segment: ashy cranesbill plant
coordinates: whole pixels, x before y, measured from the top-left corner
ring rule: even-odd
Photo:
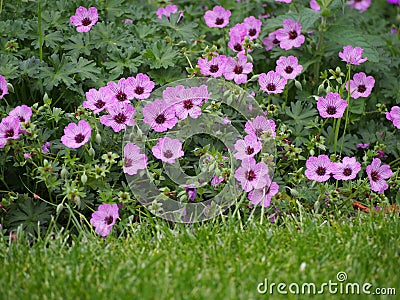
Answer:
[[[261,205],[261,223],[265,214],[275,217],[283,213],[298,213],[299,206],[324,215],[352,213],[352,202],[356,200],[370,206],[386,206],[400,201],[399,180],[400,147],[398,140],[400,124],[400,66],[399,1],[355,1],[327,0],[295,1],[235,1],[215,6],[210,2],[177,1],[162,6],[155,1],[136,2],[124,0],[90,1],[82,7],[81,1],[5,1],[1,9],[0,63],[0,161],[1,225],[10,232],[20,226],[35,234],[34,224],[46,225],[52,215],[60,226],[79,229],[86,225],[102,236],[109,235],[113,227],[120,233],[130,221],[150,216],[135,198],[124,177],[147,171],[160,189],[160,196],[183,202],[196,203],[217,195],[233,176],[241,193],[232,212],[251,217],[260,213],[256,208]],[[247,121],[237,112],[213,97],[204,87],[169,86],[160,99],[148,101],[156,89],[174,81],[187,78],[216,78],[238,85],[256,100],[248,106],[249,112],[259,105],[265,113]],[[235,127],[242,135],[229,150],[216,139],[206,135],[195,135],[183,140],[164,137],[180,122],[189,122],[208,114],[220,117],[226,125]],[[197,166],[200,159],[206,159],[212,175],[209,185],[197,186],[189,183],[182,187],[173,183],[164,171],[164,164],[179,163],[186,173],[195,176],[202,170]],[[134,142],[123,145],[124,133],[135,126],[140,115],[151,130],[151,138],[144,153]],[[269,172],[271,158],[264,155],[260,145],[264,131],[273,137],[277,148],[274,177]],[[230,170],[229,151],[240,162],[236,170]],[[149,211],[162,209],[156,202]]]

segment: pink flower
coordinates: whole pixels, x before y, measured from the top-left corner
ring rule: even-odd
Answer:
[[[286,57],[282,56],[277,60],[276,72],[284,78],[287,79],[293,79],[298,75],[300,74],[303,68],[301,64],[299,66],[297,57],[293,56]]]
[[[32,157],[30,153],[24,153],[24,155],[23,155],[25,159],[32,158]]]
[[[147,99],[154,88],[155,84],[154,82],[150,80],[149,76],[145,74],[140,73],[135,76],[137,77],[129,77],[128,79],[133,91],[133,97],[137,99]]]
[[[130,101],[133,100],[135,95],[132,84],[131,85],[131,80],[125,78],[121,78],[118,82],[119,83],[112,82],[108,82],[107,84],[107,88],[109,89],[112,94],[112,101],[116,101],[117,102],[130,104]]]
[[[370,144],[368,143],[362,144],[364,143],[360,143],[356,145],[358,148],[362,148],[363,149],[368,148]]]
[[[46,154],[47,153],[49,152],[50,148],[50,142],[46,141],[45,144],[44,143],[41,147],[42,153]]]
[[[132,175],[137,174],[138,170],[141,170],[146,168],[147,164],[147,158],[145,154],[140,154],[140,148],[136,145],[130,142],[129,142],[124,146],[124,150],[123,154],[124,158],[123,172],[129,175]]]
[[[367,10],[371,4],[372,1],[370,0],[352,0],[346,3],[346,5],[348,5],[352,8],[350,9],[355,9],[361,12],[361,13]]]
[[[375,79],[371,76],[367,77],[365,73],[361,72],[354,74],[353,78],[350,82],[351,97],[355,99],[359,98],[360,97],[368,97],[371,93],[375,83]],[[348,90],[348,83],[346,83],[346,90]]]
[[[194,87],[181,90],[176,98],[175,109],[176,116],[181,120],[185,119],[189,116],[194,119],[198,118],[201,114],[201,106],[204,100],[208,95],[207,87],[204,85],[201,87]],[[163,91],[163,97],[165,100],[164,94],[169,88]]]
[[[292,0],[275,0],[275,2],[280,2],[287,3],[288,4],[292,2]]]
[[[210,10],[205,13],[204,18],[206,23],[208,27],[213,28],[221,28],[225,27],[229,23],[229,19],[231,15],[231,11],[227,10],[220,6],[215,6],[212,11]]]
[[[222,76],[225,69],[226,63],[226,59],[227,59],[225,55],[219,55],[216,57],[212,57],[212,59],[211,60],[200,58],[198,61],[198,66],[199,64],[201,74],[205,75],[209,75],[215,78]]]
[[[30,119],[32,115],[32,109],[26,105],[16,106],[11,112],[10,110],[9,116],[11,116],[19,119],[20,122],[24,122],[25,123],[30,120]]]
[[[254,189],[259,189],[264,188],[270,179],[268,175],[268,169],[267,165],[263,162],[256,163],[255,159],[253,157],[242,159],[242,165],[236,171],[234,176],[237,180],[241,182],[242,188],[244,191],[248,192]]]
[[[400,107],[398,106],[393,106],[390,112],[386,112],[386,119],[390,120],[396,128],[400,129]]]
[[[361,169],[361,164],[355,160],[357,159],[353,157],[344,157],[341,163],[337,162],[333,163],[333,167],[332,174],[333,172],[333,177],[338,180],[349,180],[354,179]]]
[[[242,84],[247,82],[247,74],[251,72],[253,68],[253,67],[252,63],[248,62],[247,63],[247,58],[244,54],[240,53],[237,56],[237,60],[231,57],[227,58],[224,72],[224,76],[227,80],[231,80],[234,79],[235,83],[238,84]]]
[[[70,148],[78,148],[87,143],[89,140],[91,136],[92,131],[90,125],[87,121],[83,120],[79,120],[78,124],[73,123],[67,124],[69,125],[64,128],[64,134],[61,138],[62,143],[67,147]]]
[[[178,12],[178,7],[175,5],[167,5],[165,8],[161,7],[157,9],[156,13],[159,19],[161,20],[163,15],[164,15],[169,19],[171,13],[173,14]]]
[[[226,179],[223,177],[214,176],[211,181],[211,185],[214,187],[216,187]]]
[[[347,106],[348,105],[346,101],[340,98],[340,95],[337,93],[329,92],[326,97],[327,98],[320,97],[317,102],[317,108],[321,117],[326,118],[340,118],[342,117]]]
[[[266,47],[266,51],[269,51],[274,47],[278,46],[280,43],[280,42],[276,37],[276,33],[277,35],[278,30],[277,30],[270,33],[267,38],[263,38],[262,41],[263,43]]]
[[[260,138],[263,134],[268,132],[271,133],[271,136],[276,136],[275,129],[276,126],[274,121],[272,120],[268,120],[263,116],[256,116],[253,121],[246,122],[245,127],[245,132],[250,135],[254,135]]]
[[[370,181],[371,189],[376,192],[382,193],[388,188],[388,184],[387,184],[385,179],[387,179],[391,177],[392,173],[390,166],[386,164],[381,166],[381,160],[378,158],[374,158],[371,164],[366,167],[366,170],[368,177]]]
[[[190,184],[185,186],[185,190],[188,196],[188,199],[193,202],[195,200],[197,193],[197,189],[195,184]]]
[[[294,47],[299,47],[304,43],[305,39],[304,35],[301,34],[301,32],[302,26],[301,28],[300,22],[296,22],[292,20],[288,19],[283,21],[283,28],[277,30],[276,38],[280,41],[280,47],[283,49],[288,50],[293,48]]]
[[[258,38],[259,35],[261,30],[262,22],[254,17],[255,16],[252,16],[245,18],[243,23],[246,27],[247,31],[246,35],[248,36],[250,40],[254,40],[254,39]]]
[[[7,83],[5,79],[5,77],[0,75],[0,99],[2,99],[7,93],[8,95],[8,88]]]
[[[126,129],[126,126],[134,126],[134,118],[135,110],[133,106],[127,103],[121,102],[116,102],[115,104],[107,108],[108,114],[100,116],[100,123],[110,127],[115,131],[113,132],[118,132]]]
[[[81,6],[76,9],[76,11],[75,15],[70,17],[70,23],[75,26],[77,26],[76,30],[79,32],[88,32],[92,27],[98,20],[98,12],[96,8],[95,7],[91,7],[88,9],[82,6]]]
[[[249,192],[248,197],[248,198],[254,206],[255,205],[259,204],[262,206],[266,207],[270,206],[270,204],[272,197],[278,193],[279,189],[279,185],[275,182],[268,181],[271,183],[267,183],[265,187],[261,189],[256,189]]]
[[[182,143],[177,139],[172,139],[168,137],[164,137],[166,138],[160,138],[157,143],[157,145],[152,148],[152,152],[154,156],[158,159],[160,159],[164,162],[174,164],[176,159],[180,158],[185,154],[182,150]]]
[[[313,180],[320,182],[323,182],[329,180],[330,176],[331,171],[332,173],[333,167],[333,163],[332,163],[327,155],[320,155],[317,157],[313,156],[309,157],[307,161],[306,162],[306,168],[305,174],[308,179]]]
[[[319,4],[318,4],[316,0],[310,0],[310,4],[309,4],[311,9],[313,9],[315,11],[320,11],[320,9],[321,9]]]
[[[96,212],[92,213],[92,216],[90,220],[90,224],[95,227],[95,232],[103,237],[108,236],[112,228],[116,221],[119,217],[118,210],[118,204],[101,204]]]
[[[398,4],[400,7],[400,0],[387,0],[388,3],[393,4]]]
[[[256,135],[250,134],[252,135],[248,135],[243,139],[237,140],[234,146],[237,153],[233,154],[236,159],[242,160],[246,158],[253,157],[258,153],[259,153],[262,148],[262,144],[258,139]]]
[[[368,60],[366,59],[368,58],[362,58],[362,55],[364,50],[361,48],[357,46],[354,48],[351,46],[344,46],[343,48],[343,52],[339,52],[339,57],[348,64],[357,65],[358,65]]]
[[[0,127],[0,148],[3,148],[5,144],[8,139],[18,139],[21,128],[20,121],[19,119],[11,116],[7,116],[1,120]]]
[[[114,98],[113,94],[108,87],[100,87],[99,91],[93,88],[89,90],[89,91],[85,93],[86,97],[86,99],[82,104],[84,108],[87,108],[91,110],[96,114],[97,114],[102,111],[108,106],[112,105]]]
[[[175,107],[169,104],[164,100],[156,100],[151,103],[147,103],[143,110],[144,122],[149,125],[150,125],[152,129],[158,132],[163,132],[174,127],[177,124],[178,120],[175,116]]]
[[[260,89],[267,92],[269,94],[277,94],[282,93],[287,81],[286,79],[276,72],[271,70],[267,74],[263,73],[259,75],[258,81],[260,86]]]

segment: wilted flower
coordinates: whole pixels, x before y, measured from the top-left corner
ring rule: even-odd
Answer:
[[[331,172],[332,172],[333,168],[333,163],[332,163],[327,155],[320,155],[317,157],[313,156],[309,157],[307,161],[306,162],[306,169],[305,174],[308,179],[313,180],[320,182],[323,182],[329,180]]]
[[[356,46],[354,49],[352,46],[344,46],[343,48],[343,52],[339,52],[339,57],[348,64],[357,65],[358,65],[368,60],[366,59],[368,58],[362,58],[362,56],[364,51],[365,50],[360,47]]]
[[[7,93],[8,95],[8,88],[7,83],[5,79],[5,77],[0,75],[0,99],[2,99]]]
[[[231,11],[227,10],[220,6],[216,6],[211,10],[207,11],[204,16],[205,21],[208,27],[213,28],[221,28],[225,27],[229,23],[229,19],[231,15]]]
[[[172,139],[168,137],[164,137],[166,138],[160,138],[157,143],[157,145],[152,148],[152,152],[155,157],[162,160],[162,161],[173,164],[177,158],[183,157],[184,153],[182,150],[182,143],[177,139]]]
[[[277,94],[282,93],[285,86],[287,82],[287,80],[280,75],[280,74],[276,72],[271,70],[267,74],[263,73],[260,74],[258,80],[260,87],[261,90],[265,91],[269,94]]]
[[[367,166],[366,170],[368,177],[370,181],[371,189],[376,192],[382,193],[388,188],[388,184],[387,184],[385,179],[387,179],[391,177],[392,173],[390,166],[386,164],[381,166],[381,160],[378,158],[374,158],[371,164]]]
[[[78,148],[87,143],[89,140],[91,136],[91,129],[90,125],[87,121],[83,120],[81,120],[77,123],[79,124],[71,123],[67,126],[64,129],[64,134],[61,138],[62,143],[69,148]]]
[[[400,129],[400,107],[398,106],[393,106],[390,112],[386,112],[386,119],[390,120],[396,128]]]
[[[50,142],[46,141],[45,144],[44,143],[41,147],[42,153],[48,153],[50,149]]]
[[[333,167],[332,174],[333,172],[333,177],[338,180],[349,180],[354,179],[361,169],[361,164],[355,160],[357,159],[353,157],[344,157],[341,163],[337,162],[333,163]]]
[[[147,158],[145,154],[141,154],[140,152],[140,148],[136,145],[130,142],[128,142],[124,147],[123,157],[124,156],[123,172],[129,175],[132,175],[137,174],[137,170],[145,169],[147,165]]]
[[[95,7],[91,7],[88,9],[82,6],[81,6],[76,9],[76,11],[75,15],[70,17],[70,23],[75,26],[77,26],[76,30],[79,32],[88,32],[91,28],[98,20],[98,12],[96,8]]]
[[[95,227],[95,232],[103,237],[108,236],[112,228],[116,221],[119,217],[118,210],[118,204],[103,204],[98,207],[98,210],[93,213],[90,220],[90,224]]]
[[[368,97],[371,93],[375,83],[375,81],[374,77],[370,76],[366,76],[366,74],[362,72],[361,72],[354,74],[353,78],[350,82],[350,86],[351,96],[352,98],[356,99],[360,97]],[[348,83],[346,83],[346,90],[348,90]]]
[[[281,48],[287,50],[291,49],[294,47],[299,47],[304,43],[305,39],[304,35],[301,34],[302,27],[300,24],[300,22],[296,22],[292,20],[288,19],[283,21],[283,28],[277,30],[276,39],[279,40]]]
[[[347,106],[348,105],[346,101],[342,99],[338,93],[329,92],[325,98],[321,97],[318,99],[317,104],[317,108],[321,117],[326,118],[340,118],[342,117]]]

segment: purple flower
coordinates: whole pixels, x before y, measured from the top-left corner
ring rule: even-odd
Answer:
[[[275,2],[280,2],[287,3],[288,4],[292,2],[292,0],[275,0]]]
[[[375,83],[375,79],[371,76],[366,76],[366,74],[362,72],[361,72],[354,74],[353,78],[350,82],[351,97],[355,99],[359,98],[360,97],[367,97],[370,95]],[[348,90],[348,83],[346,83],[346,90]]]
[[[98,12],[96,8],[95,7],[91,7],[88,9],[82,6],[81,6],[76,9],[76,11],[75,15],[71,16],[70,19],[70,23],[75,26],[77,26],[76,30],[79,32],[88,32],[92,27],[98,20]]]
[[[113,82],[109,82],[107,83],[107,87],[110,91],[112,94],[112,101],[114,101],[124,103],[130,103],[130,100],[134,99],[135,94],[133,88],[134,87],[130,84],[130,80],[129,80],[125,78],[121,78],[118,82],[118,83]]]
[[[400,7],[400,0],[387,0],[388,3],[393,4],[398,4]]]
[[[360,143],[356,145],[358,148],[362,148],[363,149],[368,148],[370,144],[368,143],[362,144],[364,143]]]
[[[346,101],[340,98],[340,95],[337,93],[329,92],[326,97],[327,98],[320,97],[317,102],[317,108],[321,117],[326,118],[340,118],[342,117],[347,106],[348,105]]]
[[[126,126],[134,126],[134,118],[135,110],[133,106],[127,103],[123,102],[117,102],[111,106],[107,108],[108,114],[104,115],[100,117],[100,123],[113,128],[114,132],[118,132],[126,129]]]
[[[11,112],[10,110],[9,116],[15,117],[15,118],[19,119],[20,122],[24,122],[25,123],[30,120],[30,119],[32,115],[32,109],[26,105],[16,106]]]
[[[178,120],[175,116],[175,109],[173,105],[169,105],[165,100],[156,100],[151,103],[147,103],[143,110],[144,122],[149,125],[150,125],[152,129],[158,132],[163,132],[174,127],[177,124]]]
[[[229,19],[231,15],[231,11],[227,10],[220,6],[215,6],[212,11],[210,10],[205,13],[204,18],[206,23],[208,27],[213,28],[221,28],[225,27],[229,23]]]
[[[191,185],[186,185],[185,188],[186,192],[188,195],[189,200],[193,202],[195,200],[197,193],[197,189],[195,185],[193,184],[189,184]]]
[[[293,56],[290,56],[286,57],[282,56],[277,60],[276,65],[276,72],[284,78],[287,79],[293,79],[298,75],[300,74],[303,68],[301,64],[299,66],[297,57]]]
[[[7,83],[5,79],[5,77],[0,75],[0,99],[2,99],[7,93],[8,95],[8,88]]]
[[[243,44],[244,39],[242,38],[238,35],[232,35],[228,43],[228,47],[234,51],[235,52],[240,52],[238,53],[244,52],[244,48],[242,44]]]
[[[320,182],[323,182],[329,180],[330,176],[331,171],[332,173],[333,167],[333,163],[332,163],[327,155],[320,155],[317,157],[313,156],[309,157],[307,161],[306,162],[306,168],[305,174],[308,179],[313,180]]]
[[[276,72],[271,70],[267,74],[263,73],[259,75],[258,81],[260,86],[260,89],[267,92],[269,94],[277,94],[282,93],[284,88],[287,82],[287,80],[280,75],[280,74]]]
[[[341,163],[337,162],[333,163],[333,167],[332,174],[333,172],[333,177],[338,180],[349,180],[354,179],[361,169],[361,164],[355,160],[357,159],[353,157],[344,157]]]
[[[90,220],[90,224],[95,227],[95,232],[103,237],[107,236],[110,232],[117,219],[119,218],[118,209],[118,205],[116,204],[103,204],[98,207],[98,209],[96,212],[92,213],[92,216]]]
[[[270,204],[272,197],[278,193],[279,189],[279,185],[275,182],[273,182],[269,181],[265,187],[261,189],[256,189],[252,191],[249,192],[248,197],[248,198],[254,206],[255,205],[259,204],[265,207],[271,206],[270,205]]]
[[[238,84],[242,84],[247,82],[247,74],[251,72],[253,68],[253,67],[252,63],[248,62],[247,63],[247,58],[244,54],[240,53],[237,56],[237,60],[231,57],[227,58],[224,72],[224,76],[227,80],[231,80],[234,79],[235,83]]]
[[[377,192],[382,193],[388,188],[388,184],[387,184],[385,179],[387,179],[391,177],[392,173],[390,166],[386,164],[381,166],[381,160],[378,158],[374,158],[371,164],[366,167],[366,171],[370,182],[371,188],[373,191]]]
[[[178,7],[175,5],[167,5],[165,8],[161,7],[157,9],[156,13],[159,19],[161,20],[163,15],[164,15],[169,19],[171,13],[173,14],[178,12]]]
[[[140,154],[140,148],[136,145],[130,142],[128,142],[124,147],[123,157],[124,156],[123,172],[129,175],[132,175],[137,174],[138,170],[141,170],[146,168],[147,164],[147,158],[145,154]]]
[[[131,83],[134,98],[141,99],[147,99],[154,88],[155,84],[154,82],[150,80],[149,76],[145,74],[140,73],[135,76],[137,77],[128,77],[130,85]]]
[[[375,155],[379,158],[385,158],[386,156],[383,150],[380,149],[377,151],[377,155]]]
[[[344,46],[343,48],[343,52],[339,52],[339,56],[342,60],[348,64],[357,65],[358,65],[368,60],[366,59],[368,58],[362,58],[363,53],[364,49],[361,49],[363,48],[357,46],[354,48],[351,46]]]
[[[170,103],[175,100],[171,96],[175,94],[175,98],[177,102],[175,104],[175,112],[177,117],[182,120],[187,118],[189,114],[189,116],[195,119],[201,115],[201,107],[203,100],[209,97],[207,88],[204,84],[202,87],[194,87],[186,89],[182,86],[178,86],[174,88],[167,88],[163,93],[163,99]]]
[[[299,47],[304,43],[305,39],[304,35],[301,34],[301,31],[302,27],[300,24],[300,22],[296,22],[292,20],[288,19],[283,21],[283,28],[277,30],[276,38],[280,41],[280,47],[283,49],[288,50],[293,48],[294,47]]]
[[[214,176],[211,181],[211,185],[214,187],[216,187],[226,179],[223,177]]]
[[[268,169],[267,165],[263,162],[256,163],[255,159],[252,157],[241,160],[242,162],[241,167],[238,168],[235,173],[235,178],[241,182],[242,188],[244,191],[248,192],[254,189],[260,189],[265,187],[270,180],[268,174]]]
[[[255,16],[251,16],[246,18],[245,18],[243,23],[246,27],[247,31],[247,34],[246,34],[249,38],[249,40],[253,40],[257,38],[258,38],[259,35],[261,30],[262,22],[254,17]]]
[[[250,134],[251,135],[247,135],[244,139],[237,140],[234,146],[237,153],[233,154],[236,159],[242,160],[246,158],[253,157],[258,153],[259,153],[262,148],[262,144],[258,139],[256,135]]]
[[[49,153],[50,147],[50,142],[46,141],[45,144],[44,143],[41,147],[42,153]]]
[[[78,148],[87,143],[89,140],[91,136],[92,131],[90,125],[87,121],[83,120],[79,120],[78,124],[73,123],[67,124],[69,125],[64,128],[64,134],[61,138],[62,143],[69,148]]]
[[[114,98],[112,93],[108,87],[100,87],[99,91],[93,88],[89,90],[89,91],[85,93],[86,97],[86,100],[82,103],[83,107],[91,110],[96,114],[97,114],[102,111],[108,106],[112,105],[114,101]]]
[[[0,127],[0,148],[4,148],[5,144],[8,139],[18,139],[21,128],[19,119],[11,116],[7,116],[1,120]]]
[[[350,9],[355,9],[361,12],[361,13],[367,10],[371,4],[372,1],[370,0],[352,0],[346,3],[346,5],[348,5],[352,8]]]
[[[24,155],[23,155],[25,159],[32,158],[32,157],[30,153],[24,153]]]
[[[250,121],[246,122],[245,127],[245,132],[249,135],[254,135],[258,137],[259,139],[265,132],[270,132],[272,136],[276,136],[275,129],[276,126],[274,121],[272,120],[268,120],[263,116],[256,116],[253,121]]]
[[[168,137],[164,137],[166,138],[160,138],[157,143],[157,145],[152,148],[152,152],[154,156],[158,159],[160,159],[164,162],[171,163],[171,164],[175,163],[176,159],[181,157],[185,154],[182,150],[182,143],[177,139],[172,139]]]
[[[200,58],[198,61],[198,66],[199,64],[201,74],[205,75],[209,75],[215,78],[222,76],[225,69],[226,62],[226,58],[227,59],[225,55],[219,55],[216,57],[212,57],[212,59],[211,60]]]
[[[400,107],[398,106],[393,106],[390,112],[386,112],[386,119],[390,120],[396,128],[400,129]]]
[[[274,47],[278,46],[280,43],[280,42],[276,37],[276,35],[278,31],[277,29],[276,31],[269,33],[268,37],[262,39],[263,44],[266,46],[266,51],[269,51]]]
[[[310,0],[310,4],[309,4],[311,9],[313,9],[315,11],[320,11],[321,8],[320,7],[316,0]]]

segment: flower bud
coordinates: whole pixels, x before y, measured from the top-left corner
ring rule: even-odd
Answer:
[[[96,143],[100,144],[102,139],[101,140],[101,136],[98,132],[95,137],[95,139]]]
[[[81,182],[85,185],[88,179],[88,178],[85,172],[84,172],[81,177]]]
[[[93,157],[95,156],[95,151],[92,146],[88,151],[89,155]]]

